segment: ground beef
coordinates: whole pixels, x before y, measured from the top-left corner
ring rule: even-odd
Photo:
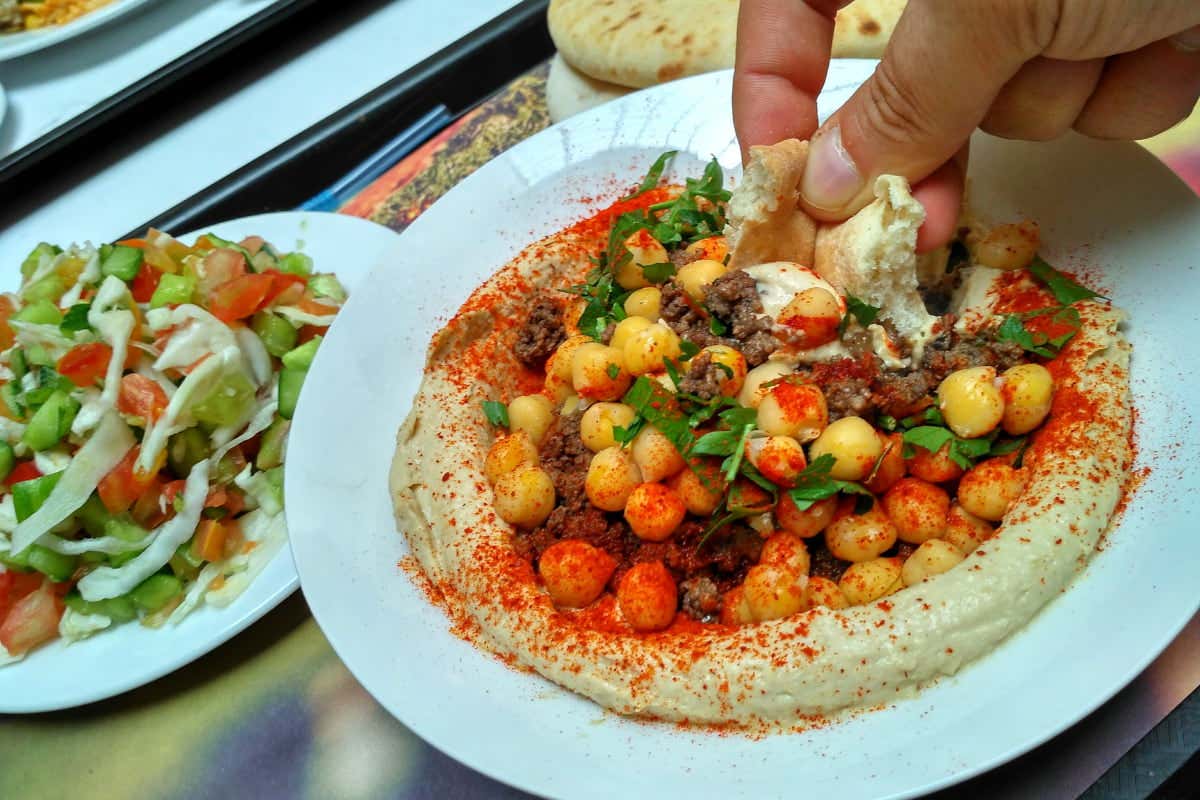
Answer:
[[[937,384],[947,375],[960,369],[986,365],[996,367],[999,372],[1024,361],[1024,350],[1017,343],[996,340],[994,329],[967,336],[960,335],[953,327],[953,317],[947,317],[943,323],[943,332],[926,345],[920,369],[928,371]]]
[[[557,303],[548,296],[542,295],[535,300],[528,316],[518,332],[514,348],[514,353],[520,362],[531,369],[542,369],[546,360],[566,337],[561,310]]]
[[[679,390],[699,397],[706,401],[713,399],[721,394],[722,383],[728,376],[725,367],[713,361],[711,354],[703,352],[692,359],[688,372],[680,378]]]
[[[685,248],[676,250],[669,253],[669,260],[677,269],[695,261],[701,260],[702,256],[688,253]]]
[[[825,546],[823,535],[807,540],[810,553],[810,576],[821,577],[837,582],[840,578],[849,564],[835,557]]]
[[[713,621],[721,609],[722,597],[716,583],[708,575],[697,575],[684,581],[679,585],[682,610],[692,618],[702,621]]]
[[[738,348],[752,366],[762,363],[780,345],[772,331],[773,321],[764,315],[764,311],[754,278],[743,270],[732,270],[719,277],[705,289],[705,301],[708,308],[716,317],[729,326],[729,332],[739,343]]]
[[[559,505],[565,507],[570,511],[576,511],[591,507],[586,498],[584,484],[593,453],[583,443],[580,432],[581,412],[558,417],[555,423],[547,432],[539,448],[541,467],[549,474],[555,485]]]

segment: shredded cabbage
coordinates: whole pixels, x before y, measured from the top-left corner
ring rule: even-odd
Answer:
[[[0,532],[7,533],[11,533],[15,530],[18,523],[16,519],[14,503],[11,492],[0,499]]]
[[[332,324],[335,318],[335,314],[323,315],[315,315],[290,306],[282,306],[272,309],[277,313],[285,317],[294,322],[321,327],[326,327]]]
[[[77,540],[67,540],[53,534],[46,534],[39,538],[38,544],[56,552],[67,555],[79,555],[84,553],[93,552],[112,554],[130,552],[143,549],[154,539],[154,533],[150,532],[144,537],[135,541],[130,541],[111,536],[95,537],[87,537]]]
[[[132,302],[127,285],[117,277],[109,275],[101,285],[88,313],[88,322],[113,349],[105,377],[101,401],[106,408],[114,408],[118,395],[129,342],[135,323],[133,312],[119,305],[127,301]]]
[[[44,475],[62,471],[69,465],[72,459],[70,454],[62,447],[57,447],[53,449],[41,451],[35,451],[34,456],[35,467]]]
[[[87,254],[87,261],[76,282],[62,297],[59,302],[60,308],[67,308],[79,302],[84,289],[97,283],[101,276],[99,251],[89,244],[80,251],[79,255]]]
[[[74,398],[80,402],[80,408],[72,422],[71,433],[77,436],[82,436],[93,429],[103,417],[105,412],[113,406],[105,403],[102,394],[98,389],[91,387],[76,389],[73,393]]]
[[[132,432],[116,413],[109,411],[96,431],[79,450],[42,506],[29,517],[17,525],[12,538],[12,552],[20,553],[40,537],[65,520],[86,502],[103,477],[118,464],[135,444]]]
[[[252,472],[251,466],[247,465],[234,479],[234,483],[246,493],[256,506],[271,515],[280,513],[283,509],[278,499],[275,488],[270,482],[265,472]]]
[[[60,636],[65,642],[70,643],[86,638],[99,631],[112,626],[112,618],[102,614],[88,614],[76,611],[70,608],[66,608],[59,622],[58,631]]]
[[[170,615],[167,621],[173,624],[177,624],[199,605],[212,581],[220,575],[222,568],[220,563],[209,563],[200,571],[195,580],[191,582],[182,601]]]
[[[154,465],[167,444],[170,436],[187,426],[181,423],[191,405],[205,398],[229,368],[241,360],[241,350],[234,345],[204,361],[189,374],[171,398],[161,418],[146,429],[136,467],[143,472],[152,472]]]
[[[127,593],[167,564],[178,548],[192,536],[200,519],[208,489],[209,460],[202,460],[191,469],[185,484],[182,510],[152,532],[153,539],[147,548],[128,562],[119,567],[101,566],[84,576],[76,586],[85,600],[92,601],[116,597]]]
[[[278,404],[274,398],[268,398],[253,412],[253,416],[248,420],[240,420],[236,425],[220,428],[214,431],[212,437],[214,444],[218,444],[218,448],[213,457],[214,463],[219,462],[221,458],[233,448],[250,439],[270,426],[273,420]],[[239,435],[231,439],[232,435],[245,426],[246,429]]]
[[[161,308],[148,311],[147,322],[155,332],[172,327],[178,328],[171,335],[154,365],[154,369],[163,370],[190,366],[206,355],[223,352],[231,348],[237,348],[240,356],[237,339],[231,328],[204,309],[192,304],[183,304],[173,309]]]
[[[248,541],[256,542],[256,547],[245,553],[240,553],[226,560],[223,571],[227,578],[220,588],[209,591],[205,596],[206,602],[217,607],[226,607],[247,588],[283,546],[287,535],[284,515],[280,513],[271,514],[261,509],[246,514],[239,519],[243,533]]]
[[[247,361],[256,386],[261,386],[265,384],[271,379],[273,372],[271,357],[261,339],[253,330],[245,327],[239,327],[236,332],[237,340]]]
[[[75,345],[73,338],[64,335],[58,325],[42,324],[11,319],[7,322],[13,330],[17,343],[27,349],[37,347],[42,348],[50,358],[57,362],[63,355]]]
[[[0,439],[12,444],[19,442],[24,434],[26,426],[23,424],[7,418],[0,415]]]

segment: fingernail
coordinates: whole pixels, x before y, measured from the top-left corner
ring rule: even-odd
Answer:
[[[1170,40],[1171,44],[1177,49],[1184,52],[1191,53],[1200,51],[1200,26],[1195,26],[1174,36]]]
[[[801,184],[802,195],[814,206],[825,209],[838,209],[851,200],[863,186],[863,179],[849,154],[843,145],[839,125],[813,139]]]

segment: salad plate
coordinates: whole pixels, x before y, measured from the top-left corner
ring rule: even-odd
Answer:
[[[1172,300],[1191,280],[1200,246],[1200,202],[1161,164],[1135,145],[1070,138],[1046,144],[1008,142],[981,135],[973,142],[971,170],[976,206],[1001,221],[1030,217],[1041,222],[1046,259],[1083,274],[1129,313],[1140,483],[1102,547],[1066,593],[989,656],[907,699],[801,732],[754,738],[624,719],[531,673],[514,670],[453,634],[444,612],[430,603],[396,524],[387,486],[396,435],[422,377],[426,345],[476,287],[531,243],[605,207],[634,187],[660,152],[680,150],[666,179],[696,175],[711,156],[735,176],[739,159],[728,104],[731,74],[717,72],[630,95],[559,124],[502,154],[456,187],[412,224],[352,297],[312,365],[313,382],[299,408],[284,491],[291,515],[290,540],[306,599],[331,644],[355,676],[389,711],[428,742],[473,768],[526,791],[552,796],[782,796],[802,790],[848,797],[905,797],[936,790],[992,768],[1042,743],[1095,709],[1141,672],[1195,614],[1200,600],[1190,565],[1200,556],[1200,541],[1191,535],[1200,458],[1193,446],[1200,434],[1184,410],[1200,385],[1170,365],[1184,363],[1186,341],[1200,333],[1195,309]],[[841,105],[872,70],[875,62],[835,61],[818,105],[822,118]],[[346,394],[334,377],[357,388],[354,414],[345,414]],[[340,420],[336,437],[319,425],[332,417]]]
[[[28,653],[23,660],[0,667],[0,713],[28,713],[66,708],[110,697],[151,681],[187,663],[220,645],[283,601],[299,584],[289,549],[281,546],[240,594],[223,608],[202,603],[177,623],[169,621],[156,629],[133,623],[121,624],[69,644],[59,638]],[[398,235],[384,227],[355,217],[317,212],[285,212],[258,215],[222,223],[177,237],[189,243],[203,233],[236,242],[250,236],[261,236],[282,253],[297,251],[311,257],[314,270],[334,273],[352,293],[380,254],[393,245]]]
[[[41,50],[69,40],[117,19],[153,0],[113,0],[106,5],[64,24],[33,30],[4,34],[0,34],[0,61],[11,59]]]

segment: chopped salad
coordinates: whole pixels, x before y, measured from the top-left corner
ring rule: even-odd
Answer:
[[[189,245],[152,229],[145,238],[63,249],[42,242],[23,263],[20,292],[0,296],[0,664],[8,663],[55,637],[73,640],[135,619],[150,627],[177,622],[202,603],[226,606],[252,581],[284,543],[283,462],[289,426],[307,370],[346,293],[334,274],[314,273],[312,260],[301,252],[283,253],[258,236],[232,242],[208,233]]]

